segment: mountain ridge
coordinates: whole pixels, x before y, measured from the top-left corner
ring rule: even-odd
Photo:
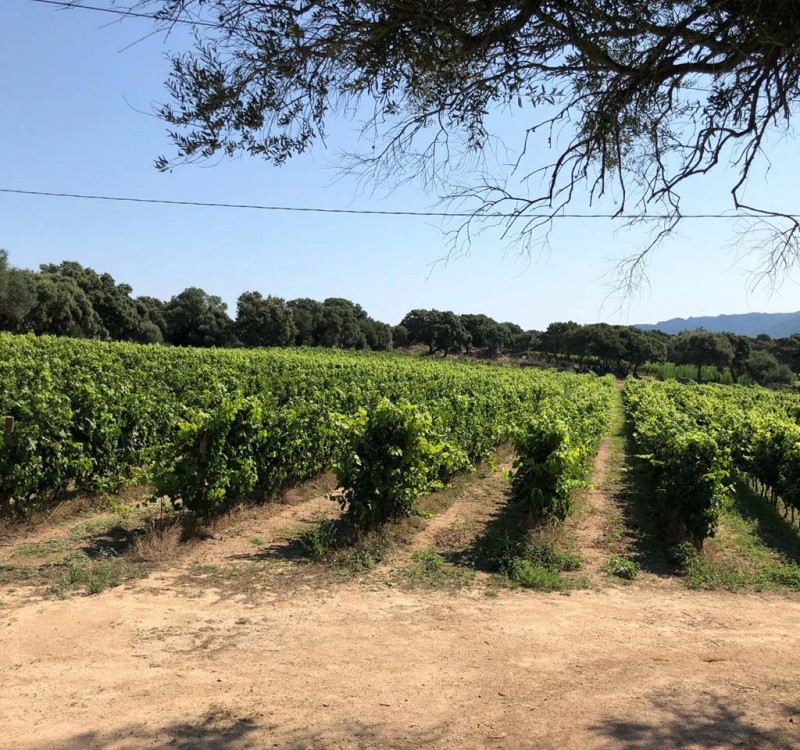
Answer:
[[[671,334],[676,334],[682,331],[701,328],[716,332],[729,332],[754,337],[764,333],[774,338],[784,338],[800,332],[800,311],[785,313],[757,313],[726,314],[714,316],[694,316],[686,318],[674,318],[653,324],[634,324],[634,327],[644,330],[658,330]]]

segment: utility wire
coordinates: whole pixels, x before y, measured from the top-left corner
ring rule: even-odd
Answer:
[[[284,212],[411,217],[446,218],[471,218],[578,219],[619,219],[655,221],[672,219],[676,217],[668,214],[570,213],[482,212],[460,212],[360,209],[286,206],[145,198],[125,196],[116,196],[0,188],[0,193],[31,196],[148,204]],[[761,214],[749,212],[736,214],[723,214],[705,213],[681,214],[682,219],[717,219],[764,218]],[[800,219],[800,214],[780,214],[785,218]]]
[[[155,14],[138,11],[115,8],[86,5],[78,2],[66,0],[29,0],[31,2],[68,9],[83,10],[108,13],[124,17],[145,18],[167,23],[187,24],[193,26],[199,26],[219,29],[223,28],[219,23],[183,18],[177,18],[165,17]]]

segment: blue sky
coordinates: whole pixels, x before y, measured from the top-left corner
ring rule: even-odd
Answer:
[[[13,265],[35,268],[42,263],[73,259],[133,285],[135,293],[167,298],[192,285],[222,296],[234,310],[237,294],[252,289],[286,298],[342,296],[360,303],[375,317],[395,324],[410,308],[425,307],[482,313],[537,329],[554,320],[648,322],[679,316],[800,309],[795,281],[787,281],[777,292],[748,294],[748,272],[755,260],[735,261],[735,225],[726,221],[690,221],[656,253],[649,266],[649,284],[621,310],[606,286],[614,259],[637,251],[646,235],[609,221],[559,221],[551,235],[549,254],[528,260],[515,258],[495,232],[476,239],[469,256],[431,269],[448,251],[441,225],[436,219],[315,215],[122,204],[0,194],[0,246],[9,250]],[[148,115],[154,102],[165,100],[166,52],[182,44],[181,38],[152,37],[122,51],[151,30],[146,19],[109,23],[111,17],[87,11],[60,11],[24,0],[0,2],[0,65],[5,116],[0,123],[0,187],[188,200],[331,207],[425,210],[434,207],[435,197],[412,185],[376,196],[361,195],[354,180],[336,180],[337,148],[352,142],[355,123],[335,122],[329,144],[280,168],[247,157],[160,173],[152,166],[155,156],[171,153],[164,124]],[[770,173],[752,177],[747,196],[799,213],[794,166],[800,162],[800,144],[781,140],[772,147]],[[684,208],[694,212],[726,210],[728,182],[714,177],[691,187]],[[522,116],[497,118],[501,132],[511,135],[526,125]]]

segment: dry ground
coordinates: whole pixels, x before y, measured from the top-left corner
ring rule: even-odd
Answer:
[[[0,747],[12,749],[52,748],[59,750],[162,748],[237,750],[241,748],[771,748],[800,748],[800,604],[779,598],[625,588],[550,595],[512,592],[490,599],[478,593],[411,593],[393,589],[373,591],[358,585],[255,603],[222,598],[211,592],[193,599],[165,589],[139,584],[94,596],[39,603],[5,611],[0,622]]]
[[[339,750],[361,748],[754,748],[800,748],[800,601],[790,596],[689,591],[676,577],[645,571],[630,586],[615,582],[601,571],[604,558],[628,550],[618,493],[618,446],[606,439],[598,453],[594,488],[584,493],[566,531],[584,556],[587,588],[562,595],[502,588],[484,571],[425,589],[409,574],[420,554],[437,554],[455,569],[468,558],[474,542],[502,509],[508,456],[436,502],[437,516],[406,529],[403,549],[370,571],[338,577],[297,555],[296,535],[337,514],[336,505],[321,494],[332,488],[330,476],[294,493],[283,504],[235,512],[216,528],[215,537],[191,546],[146,579],[133,580],[94,596],[73,593],[57,600],[40,585],[0,584],[0,748],[71,750],[306,748]],[[86,520],[67,519],[40,529],[25,539],[10,538],[0,545],[0,568],[11,570],[20,556],[44,568],[85,538]]]

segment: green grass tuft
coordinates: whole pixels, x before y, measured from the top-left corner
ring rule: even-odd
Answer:
[[[454,565],[433,550],[413,553],[411,564],[401,572],[406,582],[414,586],[436,589],[459,589],[466,585],[474,578],[475,572],[471,569]]]

